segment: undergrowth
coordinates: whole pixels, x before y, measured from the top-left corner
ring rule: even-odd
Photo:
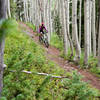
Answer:
[[[97,92],[94,90],[89,88],[88,84],[84,83],[85,82],[80,81],[80,75],[77,75],[75,71],[73,74],[67,72],[67,73],[53,62],[47,59],[46,58],[44,49],[43,49],[32,41],[32,40],[18,29],[11,32],[6,38],[5,48],[4,57],[4,61],[7,66],[7,67],[4,72],[4,85],[2,95],[3,96],[1,100],[55,100],[82,100],[81,97],[87,98],[83,100],[89,100],[90,96],[91,97],[97,96]],[[43,76],[35,74],[27,74],[22,72],[22,70],[25,70],[30,71],[34,73],[39,73],[37,72],[43,73],[47,73],[51,75],[49,76]],[[51,74],[58,76],[66,76],[71,78],[65,79],[61,79],[53,78],[52,79]]]
[[[71,54],[71,50],[69,47],[67,55],[65,55],[63,49],[64,51],[63,45],[63,41],[57,36],[59,35],[53,34],[51,38],[51,45],[59,49],[60,51],[60,57],[64,58],[64,59],[69,61],[73,63],[75,62],[73,61],[75,54],[75,50],[74,49],[74,54],[72,57]],[[96,76],[100,77],[100,68],[97,67],[97,63],[98,63],[97,57],[90,56],[89,59],[88,64],[90,72],[94,73]],[[84,53],[82,49],[80,60],[79,63],[80,67],[78,67],[84,69],[85,68],[84,65]]]
[[[32,28],[35,33],[36,31],[36,26],[33,24],[27,22],[26,25],[27,25],[31,28]]]
[[[63,50],[63,40],[59,38],[57,34],[53,33],[51,37],[51,41],[50,44],[55,47],[61,51]]]

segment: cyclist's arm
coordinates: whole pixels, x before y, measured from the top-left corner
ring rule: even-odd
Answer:
[[[38,33],[40,33],[41,27],[39,27]]]
[[[47,32],[48,34],[48,30],[44,27],[44,28]]]

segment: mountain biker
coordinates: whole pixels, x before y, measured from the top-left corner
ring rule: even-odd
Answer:
[[[44,43],[47,48],[49,47],[48,38],[47,34],[45,34],[49,32],[48,31],[44,25],[43,21],[41,25],[39,28],[39,39],[40,43]],[[45,33],[45,31],[46,31],[46,32]]]
[[[45,34],[44,29],[47,33],[48,31],[44,25],[43,21],[41,25],[39,28],[39,33]]]

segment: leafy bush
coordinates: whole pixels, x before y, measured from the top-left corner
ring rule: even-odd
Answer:
[[[98,95],[97,93],[98,92],[94,90],[89,88],[87,83],[81,81],[81,76],[79,75],[75,72],[74,71],[72,78],[73,79],[65,79],[64,82],[64,88],[66,89],[65,94],[65,99],[63,100],[89,100],[90,97],[94,97]]]
[[[27,36],[22,33],[18,30],[19,31],[15,31],[8,35],[6,39],[5,48],[4,61],[7,66],[4,73],[4,86],[2,94],[4,96],[9,100],[15,99],[16,100],[33,100],[34,97],[35,99],[35,93],[40,85],[44,79],[44,77],[35,75],[28,75],[24,73],[20,72],[23,70],[26,70],[34,72],[42,72],[49,73],[57,75],[60,75],[64,73],[64,70],[61,69],[56,65],[52,62],[46,59],[46,58],[44,55],[44,50],[36,44]],[[50,84],[46,85],[45,88],[46,89],[45,93],[42,93],[42,95],[44,94],[43,98],[51,98],[53,94],[48,91],[53,87],[55,87],[55,79],[54,81],[50,81]],[[16,71],[17,72],[12,72],[12,71]],[[54,93],[56,93],[55,91]],[[12,30],[13,32],[13,29]],[[51,84],[53,85],[50,85]],[[46,93],[48,94],[45,94]]]
[[[12,33],[7,36],[5,46],[4,61],[7,66],[7,67],[4,72],[4,85],[2,94],[3,98],[3,100],[37,100],[35,99],[42,100],[53,100],[51,99],[64,100],[69,94],[63,94],[66,93],[66,89],[63,88],[64,85],[62,84],[67,84],[66,82],[62,83],[63,80],[62,79],[58,79],[52,78],[48,76],[48,77],[41,76],[36,74],[38,72],[42,72],[52,74],[59,76],[71,76],[71,73],[67,73],[53,62],[47,59],[46,58],[45,54],[43,49],[32,41],[29,37],[24,34],[19,30],[16,31],[12,29]],[[33,72],[35,74],[27,74],[22,72],[22,70],[25,70]],[[70,80],[70,81],[68,81],[69,85],[70,83],[72,81],[71,85],[73,84],[74,86],[74,81]],[[69,89],[73,89],[70,86],[69,87]],[[86,88],[84,88],[84,91],[86,91]],[[72,91],[77,91],[75,90],[74,90]],[[78,85],[77,82],[76,84]],[[79,94],[78,96],[80,96]],[[76,77],[77,79],[77,76]]]
[[[16,3],[12,0],[10,0],[10,7],[11,13],[11,17],[14,18],[16,17],[16,11],[17,7]]]
[[[30,23],[26,23],[26,25],[27,25],[31,28],[32,28],[35,33],[36,31],[36,26]]]
[[[7,100],[6,97],[1,97],[0,100]]]
[[[94,66],[90,68],[90,71],[95,74],[96,74],[96,76],[100,77],[100,68]]]
[[[54,28],[55,32],[61,40],[62,37],[62,34],[61,30],[62,32],[62,27],[60,21],[59,15],[57,13],[54,17],[53,24],[54,22]]]
[[[88,62],[90,67],[97,67],[97,65],[98,61],[96,57],[91,56],[90,55],[89,60]]]
[[[55,47],[59,49],[59,50],[63,50],[64,49],[63,46],[63,40],[62,40],[54,33],[53,35],[52,33],[51,42],[50,44]]]
[[[18,25],[16,21],[11,19],[7,19],[5,20],[1,20],[0,23],[0,40],[2,37],[2,35],[6,35],[12,32],[16,31],[17,31],[18,26],[17,28]],[[12,30],[13,28],[13,31]]]

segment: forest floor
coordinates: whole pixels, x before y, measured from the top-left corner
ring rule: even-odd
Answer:
[[[75,65],[70,63],[70,62],[67,61],[60,57],[60,51],[56,48],[52,46],[51,45],[48,49],[46,48],[42,45],[42,46],[45,50],[45,52],[47,59],[49,59],[53,61],[57,64],[64,69],[65,69],[66,72],[71,72],[73,70],[77,70],[77,72],[83,76],[84,76],[83,80],[86,82],[89,82],[90,85],[99,90],[100,90],[100,78],[97,77],[92,73],[88,71],[90,70],[86,69],[79,69],[78,66]],[[20,25],[25,33],[28,34],[32,39],[33,37],[34,42],[39,43],[37,44],[41,44],[38,42],[38,38],[37,33],[33,32],[34,31],[25,24],[24,23],[20,23]]]

